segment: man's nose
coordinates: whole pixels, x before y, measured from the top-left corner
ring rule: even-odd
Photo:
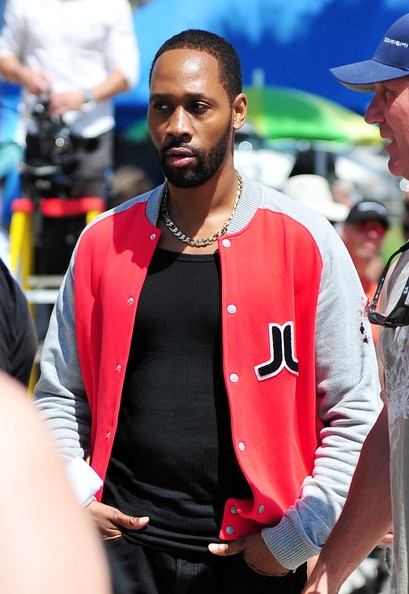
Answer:
[[[377,94],[376,93],[372,100],[367,109],[364,117],[365,121],[369,124],[379,124],[383,119],[382,103]]]
[[[192,134],[192,128],[190,120],[189,115],[183,107],[179,105],[173,112],[169,118],[168,122],[167,131],[169,135],[180,137],[186,137],[191,138]]]

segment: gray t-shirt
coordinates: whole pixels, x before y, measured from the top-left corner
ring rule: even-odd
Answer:
[[[394,559],[393,592],[400,594],[407,594],[409,590],[408,577],[409,523],[409,326],[393,329],[382,328],[377,347],[379,360],[384,369],[385,388],[388,404],[389,426],[391,453],[391,471],[392,503],[394,526],[394,540],[393,547]],[[386,312],[390,311],[401,295],[409,273],[409,252],[405,252],[400,257],[391,275],[388,285],[388,304],[386,308]]]

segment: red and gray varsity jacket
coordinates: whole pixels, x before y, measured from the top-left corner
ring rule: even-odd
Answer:
[[[218,240],[221,268],[222,302],[223,369],[231,413],[232,433],[237,459],[253,491],[252,501],[227,500],[219,537],[230,540],[263,529],[263,538],[279,561],[291,569],[317,553],[339,514],[364,439],[379,411],[376,363],[366,311],[366,301],[357,276],[340,238],[325,219],[282,194],[244,178],[243,194],[228,233]],[[160,187],[100,216],[82,234],[63,284],[44,345],[41,376],[34,396],[65,455],[90,455],[91,465],[104,479],[115,436],[124,378],[140,293],[161,231],[155,226],[164,187]]]

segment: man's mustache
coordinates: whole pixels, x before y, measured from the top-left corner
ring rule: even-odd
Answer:
[[[198,153],[197,149],[196,149],[189,144],[179,140],[176,138],[170,140],[167,144],[161,147],[160,151],[163,156],[168,150],[175,148],[180,148],[188,150],[193,154],[196,156]]]

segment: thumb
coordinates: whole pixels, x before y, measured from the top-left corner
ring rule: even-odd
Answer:
[[[117,526],[121,526],[128,529],[134,530],[138,530],[146,526],[149,522],[149,517],[146,516],[142,517],[136,517],[127,515],[120,512],[115,519],[115,523]]]
[[[208,546],[209,551],[215,555],[220,556],[228,556],[235,555],[240,553],[245,549],[243,540],[241,539],[227,543],[210,543]]]

